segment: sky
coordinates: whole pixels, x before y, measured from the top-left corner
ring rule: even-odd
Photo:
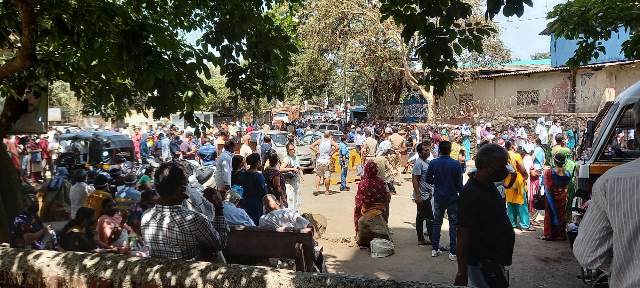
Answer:
[[[550,36],[540,35],[538,34],[545,29],[548,22],[545,15],[557,4],[566,2],[566,0],[533,0],[533,7],[525,6],[524,14],[521,18],[515,17],[506,18],[501,14],[497,15],[494,19],[498,24],[501,29],[501,38],[507,47],[511,50],[512,58],[518,58],[524,60],[530,59],[530,55],[539,52],[549,52]]]

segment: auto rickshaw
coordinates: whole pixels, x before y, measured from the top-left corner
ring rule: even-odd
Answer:
[[[61,153],[58,162],[61,165],[68,167],[78,166],[89,167],[99,167],[106,172],[111,165],[129,161],[135,161],[133,141],[127,136],[119,133],[108,131],[80,131],[80,132],[61,135],[60,141]]]

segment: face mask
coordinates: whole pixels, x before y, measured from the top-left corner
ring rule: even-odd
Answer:
[[[494,174],[493,172],[492,177],[493,175],[492,180],[494,182],[500,182],[502,181],[508,176],[509,172],[507,167],[503,167],[498,170],[494,170]]]

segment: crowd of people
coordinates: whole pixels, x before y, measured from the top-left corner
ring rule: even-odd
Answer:
[[[9,154],[24,183],[44,183],[47,168],[51,177],[45,186],[51,191],[66,188],[67,192],[54,193],[72,218],[57,235],[39,219],[42,209],[32,193],[25,193],[24,210],[12,224],[12,246],[77,251],[100,251],[175,259],[223,260],[229,225],[306,228],[312,224],[300,215],[302,170],[296,153],[295,139],[299,139],[310,129],[305,123],[280,127],[290,134],[284,159],[275,152],[267,132],[274,127],[222,122],[197,138],[193,133],[169,126],[132,127],[131,131],[118,131],[130,135],[134,145],[134,160],[144,163],[157,158],[160,167],[149,166],[141,176],[131,173],[101,173],[88,180],[88,172],[83,169],[69,171],[64,167],[56,167],[55,160],[60,151],[59,130],[40,137],[14,137],[5,139]],[[481,121],[475,126],[393,124],[373,121],[347,124],[337,144],[331,131],[325,131],[320,139],[309,146],[315,153],[316,191],[329,194],[333,160],[336,153],[341,171],[340,191],[347,190],[347,174],[352,145],[362,162],[357,168],[360,178],[355,196],[354,223],[358,245],[367,246],[373,238],[392,239],[389,227],[389,205],[397,186],[396,175],[411,172],[412,198],[416,205],[416,223],[417,245],[431,246],[431,257],[437,257],[447,250],[450,261],[458,261],[459,271],[456,283],[502,281],[513,252],[514,230],[536,231],[535,226],[543,226],[542,240],[563,241],[567,238],[566,228],[575,202],[573,176],[577,129],[565,127],[557,120],[550,121],[540,118],[532,125],[507,125],[496,130],[491,123]],[[445,212],[449,222],[449,247],[442,247],[440,237]],[[190,175],[186,162],[213,168],[207,172]],[[491,269],[499,279],[486,279],[485,269]],[[544,213],[544,223],[534,221],[542,209]],[[250,132],[260,132],[256,137],[250,137]]]

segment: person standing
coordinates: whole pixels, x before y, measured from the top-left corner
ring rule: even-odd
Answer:
[[[348,145],[347,144],[347,136],[343,135],[339,144],[339,160],[341,171],[341,180],[340,191],[348,191],[347,182],[347,176],[349,164],[349,158],[350,154]]]
[[[71,217],[74,219],[79,208],[84,206],[86,198],[90,194],[95,190],[93,186],[87,184],[87,172],[83,169],[79,169],[74,171],[73,178],[74,183],[70,190],[69,195],[70,201]]]
[[[141,153],[140,146],[142,138],[141,132],[139,127],[134,127],[134,132],[132,136],[132,140],[134,145],[134,151],[136,160],[140,161],[141,157]]]
[[[511,266],[515,239],[515,235],[505,211],[505,203],[493,183],[503,181],[508,174],[507,165],[509,157],[507,152],[501,147],[495,144],[488,144],[481,147],[476,155],[475,164],[477,170],[473,173],[460,194],[459,226],[457,230],[457,237],[458,267],[454,285],[483,288],[488,287],[508,287],[508,275],[505,270],[505,266]]]
[[[269,165],[264,170],[264,174],[266,181],[268,192],[268,194],[272,194],[282,207],[288,208],[288,199],[286,190],[284,177],[280,170],[280,161],[277,153],[270,153],[268,157]]]
[[[31,177],[32,181],[35,182],[41,183],[44,181],[43,168],[42,150],[35,138],[34,139],[30,139],[28,144],[27,149],[30,155]]]
[[[547,201],[545,206],[544,231],[541,240],[554,241],[562,241],[566,240],[566,233],[565,231],[567,218],[566,217],[566,207],[568,200],[568,186],[571,179],[571,172],[565,169],[566,158],[563,153],[559,153],[553,156],[555,167],[545,170],[543,179],[545,184],[546,190],[545,196]]]
[[[449,156],[452,148],[451,142],[447,141],[442,141],[439,145],[439,157],[433,160],[429,163],[426,177],[426,183],[434,185],[434,222],[432,234],[432,258],[441,255],[440,246],[440,233],[445,211],[447,212],[449,223],[450,249],[449,258],[452,262],[456,260],[456,233],[458,206],[458,194],[462,190],[463,172],[460,163]]]
[[[167,138],[164,133],[160,133],[159,135],[159,139],[161,154],[161,160],[164,162],[168,161],[171,157],[170,145],[171,141],[168,136]]]
[[[302,172],[299,160],[296,153],[296,149],[294,144],[288,144],[286,148],[287,148],[287,155],[284,159],[282,164],[280,170],[283,174],[285,179],[285,184],[287,192],[289,207],[297,211],[301,207],[301,202],[300,184],[302,177]]]
[[[544,117],[540,117],[542,118],[537,119],[537,124],[535,128],[535,134],[538,135],[538,138],[541,142],[541,146],[545,146],[548,145],[548,131],[546,127],[545,126],[545,121]]]
[[[509,158],[509,164],[514,168],[514,173],[510,173],[504,182],[505,188],[505,197],[507,204],[507,213],[513,228],[519,227],[522,231],[536,231],[530,225],[529,213],[525,199],[527,199],[525,189],[526,180],[528,179],[528,174],[526,170],[521,156],[515,151],[515,147],[512,142],[508,141],[505,144],[505,148],[508,152]]]
[[[232,185],[231,181],[231,177],[233,157],[233,149],[236,143],[232,140],[226,140],[223,151],[218,159],[215,164],[216,168],[214,174],[215,179],[216,187],[219,191],[227,191]]]
[[[463,146],[466,152],[465,155],[465,162],[471,160],[471,129],[469,125],[465,123],[464,123],[461,129],[462,140]]]
[[[594,184],[589,205],[583,219],[580,224],[578,235],[574,243],[573,250],[575,257],[582,267],[595,270],[605,263],[611,261],[610,269],[611,273],[609,281],[610,287],[619,287],[623,288],[640,286],[640,275],[637,269],[640,264],[640,242],[638,242],[638,227],[640,199],[639,189],[640,185],[640,158],[613,168],[602,175]],[[640,135],[640,100],[633,107],[635,135]],[[634,138],[635,143],[639,145],[638,138]]]
[[[366,129],[365,132],[365,137],[366,135],[364,147],[361,157],[362,157],[362,162],[364,163],[365,162],[367,158],[371,158],[376,156],[378,141],[373,137],[374,135],[371,131],[371,129]]]
[[[263,214],[263,208],[262,199],[267,194],[266,181],[263,174],[258,171],[261,162],[260,159],[260,155],[256,153],[251,153],[246,159],[248,169],[242,176],[241,180],[241,185],[244,191],[242,198],[240,201],[240,205],[248,214],[254,223],[258,223],[259,219]]]
[[[185,141],[183,141],[180,145],[180,151],[182,155],[182,158],[186,160],[195,160],[197,152],[197,148],[195,143],[194,142],[193,137],[193,133],[192,132],[189,132],[185,133],[186,137]]]
[[[416,220],[416,229],[418,240],[418,245],[429,245],[430,243],[426,242],[424,236],[424,226],[426,220],[427,233],[431,242],[433,215],[432,205],[430,201],[432,197],[433,189],[432,185],[427,183],[426,178],[430,160],[430,142],[425,143],[421,143],[417,145],[417,152],[419,156],[414,165],[412,173],[413,197],[417,207]]]
[[[203,145],[199,148],[198,153],[199,156],[201,160],[201,164],[204,166],[210,166],[215,165],[215,162],[217,154],[216,147],[211,144],[210,138],[206,137],[205,137],[203,141]]]
[[[249,134],[242,136],[242,145],[239,152],[240,156],[241,156],[246,159],[249,155],[253,153],[252,149],[250,145],[250,140],[251,138]]]
[[[331,172],[330,165],[332,156],[334,151],[338,150],[338,146],[331,137],[331,132],[325,130],[323,138],[316,141],[309,148],[317,154],[316,163],[316,178],[315,187],[316,191],[320,191],[319,190],[320,183],[323,183],[325,187],[325,195],[329,195],[330,180]]]
[[[55,170],[53,166],[53,164],[51,160],[51,155],[49,151],[49,142],[48,140],[49,136],[47,135],[42,136],[39,141],[38,144],[40,146],[41,152],[41,156],[43,163],[44,168],[42,174],[43,172],[43,178],[47,179],[46,178],[46,170],[49,170],[51,178],[53,178],[55,174]]]

